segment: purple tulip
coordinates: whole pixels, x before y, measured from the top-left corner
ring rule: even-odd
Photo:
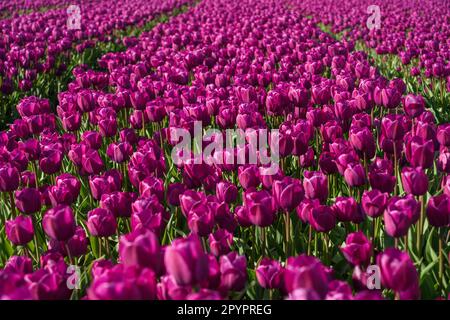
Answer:
[[[75,220],[74,215],[72,210],[69,206],[63,205],[60,205],[48,210],[45,214],[42,220],[42,225],[45,232],[51,239],[62,241],[66,241],[74,235],[75,231]]]
[[[406,113],[410,118],[415,118],[419,116],[425,109],[425,102],[424,98],[420,95],[417,95],[409,94],[404,98],[403,102],[403,106]]]
[[[305,193],[306,198],[311,199],[319,199],[323,204],[327,200],[328,196],[328,180],[326,176],[322,173],[318,171],[305,171],[304,174],[303,185]]]
[[[361,200],[361,204],[365,214],[373,218],[377,217],[383,214],[387,204],[388,200],[388,194],[380,191],[376,189],[369,191],[365,190],[362,196]]]
[[[140,229],[121,236],[119,242],[119,257],[123,264],[127,266],[133,266],[149,268],[158,274],[161,269],[162,256],[159,241],[155,234],[150,231],[145,229]]]
[[[415,195],[416,196],[424,195],[428,189],[428,178],[424,171],[419,167],[415,168],[405,167],[402,170],[401,177],[403,188],[406,193]]]
[[[166,250],[164,257],[164,261],[167,273],[173,277],[178,285],[195,285],[206,279],[208,275],[208,257],[204,252],[200,241],[197,236],[192,235],[186,238],[179,238],[173,241],[171,245]]]
[[[87,296],[89,300],[150,300],[156,298],[156,275],[151,269],[143,268],[127,267],[121,264],[118,264],[113,267],[106,270],[98,276],[95,276],[90,286],[87,290]]]
[[[3,192],[11,192],[15,190],[19,187],[20,179],[19,171],[14,167],[5,165],[1,167],[0,168],[0,191]]]
[[[230,204],[235,202],[237,198],[238,194],[238,192],[237,187],[233,184],[227,181],[220,181],[216,186],[216,195],[219,200],[220,201],[225,202]]]
[[[220,256],[226,254],[231,250],[231,246],[233,242],[233,234],[224,229],[219,229],[213,233],[212,232],[209,236],[209,246],[212,254],[216,256]]]
[[[364,185],[366,182],[366,178],[364,168],[361,164],[357,163],[358,164],[349,164],[345,170],[344,174],[344,178],[347,184],[351,187],[356,187]]]
[[[27,214],[32,214],[40,211],[41,207],[41,193],[37,189],[33,188],[25,188],[15,192],[15,202],[16,206],[22,213]]]
[[[417,287],[418,289],[418,282],[419,280],[418,273],[408,254],[397,249],[393,248],[387,248],[386,250],[377,256],[377,263],[381,270],[381,280],[384,286],[397,292],[404,292]]]
[[[366,266],[370,261],[371,256],[372,252],[372,246],[370,242],[361,231],[353,233],[347,235],[344,247],[341,247],[341,251],[348,262],[355,266]]]
[[[283,269],[280,263],[276,260],[272,260],[268,258],[263,258],[256,269],[256,277],[260,286],[266,289],[278,289],[281,287],[283,279]]]
[[[220,268],[221,278],[220,282],[221,288],[225,290],[236,291],[241,291],[245,286],[247,279],[247,261],[245,256],[239,255],[235,252],[231,252],[226,255],[222,255],[220,258]]]
[[[429,222],[432,226],[439,227],[444,227],[449,226],[450,222],[450,197],[446,194],[440,194],[442,195],[432,197],[429,199],[426,210],[427,217]]]
[[[434,144],[432,140],[425,140],[419,136],[415,136],[408,139],[405,145],[405,152],[406,158],[410,164],[414,167],[430,168],[433,164],[434,156]]]
[[[420,214],[420,206],[419,204],[412,195],[408,195],[402,198],[400,197],[394,197],[390,199],[386,208],[384,212],[384,217],[385,227],[387,234],[393,237],[401,237],[407,234],[409,228],[412,224],[416,223],[419,218]]]
[[[34,230],[32,218],[28,216],[19,215],[15,219],[6,221],[5,225],[5,229],[6,235],[11,242],[15,245],[25,245],[33,239],[34,235]]]

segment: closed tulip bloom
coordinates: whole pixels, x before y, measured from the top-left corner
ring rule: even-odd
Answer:
[[[201,192],[197,192],[193,190],[189,189],[187,189],[184,193],[179,196],[181,210],[184,216],[188,216],[189,212],[193,206],[195,204],[199,202],[203,203],[207,203],[208,202],[205,194]]]
[[[344,174],[344,178],[347,184],[351,187],[356,187],[364,185],[366,183],[366,179],[364,167],[359,163],[355,164],[349,164],[345,170]]]
[[[287,261],[284,273],[284,283],[286,291],[290,293],[297,289],[302,289],[310,291],[314,291],[318,295],[319,299],[324,299],[328,289],[328,277],[325,268],[320,261],[320,260],[314,257],[305,255],[301,255],[297,257],[289,257]]]
[[[103,141],[103,137],[96,131],[84,131],[81,138],[81,141],[91,148],[95,150],[101,149]]]
[[[336,217],[332,209],[325,205],[317,205],[312,208],[309,215],[309,222],[314,230],[317,232],[328,232],[334,228],[336,224]]]
[[[42,268],[34,272],[25,276],[25,281],[30,289],[32,293],[33,299],[38,300],[65,300],[70,298],[71,292],[67,285],[67,278],[66,274],[59,273],[51,270],[47,268]]]
[[[248,218],[250,222],[254,225],[262,227],[266,227],[270,225],[274,222],[276,216],[276,212],[273,203],[273,199],[269,192],[265,190],[255,191],[246,192],[244,196],[244,205],[248,213]]]
[[[406,113],[410,118],[415,118],[419,116],[425,109],[425,102],[424,98],[420,95],[417,95],[409,94],[404,98],[403,102],[403,106]]]
[[[268,258],[263,258],[256,269],[256,277],[260,286],[266,289],[278,289],[281,287],[283,279],[283,268],[279,261]]]
[[[352,289],[348,283],[344,281],[337,280],[333,280],[329,283],[328,288],[328,292],[325,298],[325,300],[352,300],[353,296],[352,295]]]
[[[25,188],[15,192],[15,202],[16,206],[22,213],[27,214],[32,214],[40,211],[41,207],[41,193],[37,189],[33,188]]]
[[[373,218],[377,217],[382,215],[386,207],[389,197],[387,193],[384,193],[376,189],[374,189],[369,191],[365,190],[363,194],[361,199],[361,203],[364,213],[369,216]]]
[[[450,225],[450,200],[449,196],[445,194],[442,194],[438,196],[431,197],[427,205],[426,212],[429,223],[433,226],[438,227],[445,227]]]
[[[132,203],[136,198],[136,194],[131,192],[125,192],[115,191],[101,196],[100,207],[106,209],[110,211],[117,217],[130,217],[132,210]]]
[[[162,276],[159,283],[157,285],[157,296],[158,300],[185,300],[187,296],[191,291],[191,288],[188,286],[182,286],[178,285],[172,276]]]
[[[0,168],[0,191],[3,192],[11,192],[15,190],[19,187],[20,179],[19,171],[16,168],[12,166],[5,165],[1,167]]]
[[[443,124],[439,126],[437,132],[437,139],[441,146],[450,146],[450,124]]]
[[[39,166],[41,170],[45,173],[50,175],[51,174],[57,173],[61,168],[62,164],[63,156],[62,152],[56,149],[48,149],[43,151],[42,150],[41,156],[39,162]]]
[[[193,292],[187,295],[186,300],[221,300],[223,299],[220,293],[220,292],[214,290],[206,289],[201,289],[197,292]]]
[[[163,201],[164,199],[164,183],[161,179],[151,176],[149,176],[140,182],[139,187],[139,191],[141,196],[144,197],[148,197],[152,195],[154,195],[160,200],[158,201]]]
[[[204,252],[200,240],[197,236],[192,235],[186,238],[176,238],[166,250],[164,256],[164,261],[167,274],[173,276],[173,277],[178,285],[196,285],[208,278],[208,269],[209,261],[208,257]]]
[[[408,254],[397,249],[393,248],[387,248],[386,250],[377,256],[377,263],[380,268],[381,274],[381,280],[384,286],[397,292],[407,291],[409,289],[418,285],[419,277],[416,269]]]
[[[405,145],[405,152],[406,158],[410,164],[414,167],[421,167],[425,169],[429,168],[433,165],[434,157],[434,144],[432,140],[425,140],[419,136],[415,136],[408,139]]]
[[[369,181],[372,188],[380,190],[381,192],[392,193],[396,184],[396,179],[393,173],[393,169],[392,164],[389,160],[379,159],[375,160],[370,166],[369,173]]]
[[[333,210],[338,220],[344,222],[349,222],[351,221],[357,223],[360,217],[359,209],[360,211],[359,205],[353,197],[337,197],[335,202],[333,206]]]
[[[227,181],[222,181],[216,184],[216,195],[219,200],[220,201],[225,202],[229,204],[233,203],[237,200],[238,192],[237,187],[233,184]]]
[[[244,288],[247,281],[247,261],[245,255],[238,255],[237,252],[231,252],[226,255],[222,255],[220,258],[220,268],[221,278],[220,285],[222,289],[233,291],[240,291]]]
[[[212,232],[209,236],[209,246],[212,254],[216,256],[220,256],[226,254],[231,250],[231,246],[233,242],[233,234],[224,229],[219,229],[213,233]]]
[[[311,212],[313,208],[318,206],[320,205],[320,201],[316,199],[310,200],[312,199],[304,199],[299,205],[296,209],[297,214],[300,219],[305,223],[309,222]]]
[[[387,234],[393,237],[401,237],[407,234],[409,228],[412,224],[416,223],[419,218],[420,214],[420,205],[411,194],[402,198],[400,197],[394,197],[390,199],[386,208],[384,212],[384,217],[385,227]]]
[[[175,206],[179,206],[180,204],[180,195],[184,193],[186,189],[185,185],[181,183],[172,183],[168,185],[167,192],[167,201],[170,205]]]
[[[10,271],[13,273],[25,275],[33,272],[33,264],[31,258],[24,256],[18,256],[12,255],[5,264],[4,266],[4,270],[9,272]]]
[[[107,237],[111,236],[116,233],[117,225],[116,219],[112,212],[108,210],[100,208],[95,209],[88,212],[87,227],[91,235],[95,237]]]
[[[104,168],[104,164],[97,150],[91,149],[89,150],[88,150],[82,155],[81,162],[82,169],[88,174],[99,174]]]
[[[403,188],[405,192],[417,196],[423,195],[427,192],[428,188],[428,178],[424,171],[419,167],[415,168],[405,167],[402,170],[401,177]]]
[[[375,156],[376,146],[373,134],[367,127],[363,128],[352,128],[350,131],[349,139],[354,149],[365,155],[367,159],[371,159]]]
[[[336,173],[338,170],[332,153],[325,151],[320,154],[319,159],[319,166],[321,171],[327,175]]]
[[[348,262],[355,266],[366,266],[370,261],[371,256],[372,252],[372,246],[370,242],[363,233],[359,231],[347,235],[345,243],[345,246],[341,247],[341,251]]]
[[[194,233],[200,236],[205,236],[209,235],[212,231],[215,223],[214,216],[214,212],[209,204],[201,203],[197,203],[193,205],[188,214],[188,225],[190,230]]]
[[[74,235],[75,229],[75,220],[74,215],[72,210],[69,206],[63,205],[60,205],[48,210],[45,214],[42,220],[42,225],[45,232],[51,239],[62,241],[66,241]]]
[[[273,185],[272,192],[274,198],[279,207],[285,211],[290,212],[296,208],[304,198],[304,191],[300,180],[289,177],[286,177],[281,180],[275,181]]]
[[[158,274],[161,269],[162,256],[159,241],[154,233],[145,229],[140,229],[124,235],[120,237],[119,244],[119,256],[122,263],[127,266],[133,266],[149,268]]]
[[[15,245],[25,245],[33,239],[34,235],[34,231],[32,219],[31,217],[27,216],[20,215],[14,219],[6,221],[5,226],[5,232],[9,240]]]
[[[384,298],[381,293],[377,290],[365,290],[357,293],[353,298],[353,300],[365,300],[363,301],[370,300],[384,300]]]
[[[313,290],[308,289],[298,288],[289,293],[288,298],[287,296],[286,300],[307,301],[317,300],[321,300],[321,298],[319,294]]]
[[[156,275],[151,269],[147,268],[126,267],[122,264],[118,264],[113,267],[107,269],[102,273],[94,278],[90,286],[87,290],[87,296],[89,300],[151,300],[156,298]]]
[[[240,226],[245,227],[250,227],[252,224],[249,217],[247,208],[244,206],[237,206],[234,211],[234,213],[238,222]]]
[[[117,163],[122,163],[128,161],[133,152],[133,147],[127,142],[122,142],[118,143],[111,143],[108,147],[106,151],[107,156],[113,161]]]
[[[241,185],[244,189],[248,189],[253,187],[257,187],[260,183],[259,174],[259,168],[253,165],[249,165],[251,166],[244,167],[242,166],[238,168],[238,178]]]
[[[75,233],[69,240],[65,241],[58,241],[51,239],[49,242],[49,249],[54,250],[60,253],[64,256],[68,256],[67,248],[68,249],[71,257],[78,257],[86,254],[88,246],[88,239],[85,232],[83,228],[77,225]]]
[[[402,139],[406,132],[407,127],[406,126],[406,118],[402,115],[390,114],[382,118],[381,125],[381,129],[382,135],[389,139],[394,140],[398,140]]]
[[[328,177],[321,172],[317,171],[305,171],[304,174],[303,185],[305,193],[306,198],[311,199],[319,199],[323,204],[327,200],[328,196]]]

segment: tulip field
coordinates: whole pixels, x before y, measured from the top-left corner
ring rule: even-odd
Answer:
[[[0,2],[0,300],[450,300],[450,1],[433,0],[261,0],[16,0]]]

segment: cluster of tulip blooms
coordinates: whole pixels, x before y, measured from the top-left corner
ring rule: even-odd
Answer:
[[[173,10],[191,2],[187,0],[144,1],[140,0],[126,1],[116,1],[112,7],[107,0],[92,0],[79,3],[75,1],[69,4],[78,6],[79,12],[75,11],[71,14],[67,12],[69,5],[62,5],[54,9],[28,14],[14,16],[0,21],[0,101],[2,105],[2,112],[12,112],[20,93],[31,92],[41,94],[50,90],[48,82],[64,74],[67,69],[71,69],[71,63],[75,53],[80,54],[103,43],[113,43],[122,40],[114,34],[129,27],[138,28],[152,21],[158,16],[164,14],[170,14]],[[51,85],[56,88],[56,82]],[[4,129],[1,122],[0,129]]]
[[[304,14],[310,16],[315,23],[323,24],[331,32],[363,45],[361,48],[368,52],[375,61],[382,74],[391,77],[397,75],[405,79],[410,86],[408,90],[420,93],[432,104],[436,113],[436,117],[442,121],[450,121],[448,92],[450,92],[450,26],[448,18],[450,14],[450,6],[447,1],[431,0],[418,0],[406,1],[398,0],[375,3],[380,9],[380,28],[368,29],[367,23],[371,18],[371,13],[368,9],[369,3],[364,0],[335,1],[331,0],[316,0],[294,1],[294,6]]]
[[[336,40],[287,0],[205,0],[138,37],[125,39],[126,51],[108,53],[101,57],[95,70],[84,64],[76,67],[66,91],[59,92],[56,113],[47,99],[33,96],[22,99],[16,108],[20,116],[0,136],[0,191],[2,196],[0,242],[0,299],[358,299],[446,299],[449,293],[450,271],[448,260],[450,213],[450,124],[438,123],[420,93],[407,93],[407,86],[401,78],[385,79],[364,52],[356,50],[353,40]],[[237,164],[238,153],[247,157],[254,147],[248,142],[241,148],[216,150],[214,157],[226,159],[219,164],[197,163],[191,158],[181,164],[174,162],[170,153],[179,141],[171,134],[173,128],[191,130],[199,120],[205,129],[252,129],[258,134],[267,129],[279,129],[279,170],[271,175],[262,164]],[[208,146],[213,141],[202,141],[193,154]]]

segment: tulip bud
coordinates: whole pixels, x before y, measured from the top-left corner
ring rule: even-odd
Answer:
[[[116,233],[117,223],[114,215],[108,210],[100,208],[95,209],[88,212],[87,227],[91,235],[95,237],[107,237],[111,236]]]
[[[328,196],[328,180],[326,176],[322,173],[318,171],[305,171],[304,174],[303,185],[305,193],[306,198],[311,199],[319,199],[323,204],[327,200]]]
[[[17,208],[23,213],[28,214],[32,214],[40,211],[41,207],[41,193],[37,189],[33,188],[25,188],[15,192],[15,203]]]
[[[373,218],[377,217],[383,214],[388,201],[388,193],[383,193],[376,189],[369,191],[365,190],[362,196],[361,203],[365,214]]]
[[[167,247],[164,257],[165,266],[168,274],[174,277],[175,280],[178,285],[194,285],[198,284],[206,279],[208,275],[208,264],[209,266],[208,256],[204,253],[199,238],[196,236],[192,235],[186,238],[181,238],[175,239],[169,247]]]
[[[222,255],[220,258],[220,266],[221,280],[220,285],[222,289],[233,291],[241,291],[245,286],[247,279],[247,263],[245,255],[238,255],[237,252],[231,252],[226,255]]]
[[[432,226],[439,227],[444,227],[449,226],[450,222],[450,200],[449,196],[445,194],[440,194],[442,195],[432,197],[429,199],[428,204],[426,210],[427,217],[429,222]]]
[[[380,268],[381,274],[381,280],[384,286],[398,292],[403,292],[414,287],[418,287],[418,283],[419,279],[417,271],[408,254],[397,249],[393,248],[387,248],[386,250],[377,256],[377,263]]]
[[[6,221],[5,227],[5,231],[8,238],[14,245],[25,245],[33,239],[34,235],[34,229],[32,219],[31,217],[27,216],[20,215],[14,219]]]

